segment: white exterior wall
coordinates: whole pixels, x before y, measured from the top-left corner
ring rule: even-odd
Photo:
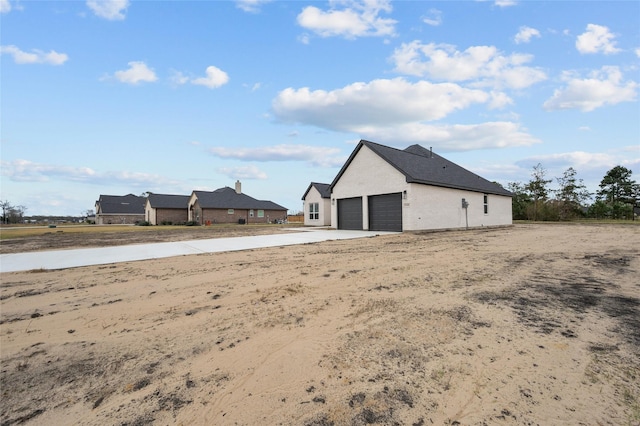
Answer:
[[[331,199],[337,201],[331,203],[331,226],[336,229],[338,225],[337,211],[338,199],[357,197],[362,196],[363,216],[363,229],[368,231],[368,196],[402,192],[409,189],[405,176],[364,145],[357,154],[334,187]],[[406,208],[403,207],[403,225],[406,221]]]
[[[149,222],[149,223],[153,225],[157,225],[156,210],[157,209],[153,209],[150,205],[150,201],[149,203],[148,199],[145,205],[145,220]]]
[[[512,201],[510,197],[488,194],[488,213],[484,214],[484,197],[483,193],[417,184],[411,184],[407,198],[403,204],[403,226],[404,230],[445,229],[456,228],[465,228],[468,222],[468,227],[497,226],[512,225]],[[461,206],[463,197],[469,204],[467,211]]]
[[[488,214],[484,214],[484,193],[446,188],[414,183],[408,184],[404,175],[364,145],[333,188],[331,208],[331,227],[338,228],[337,209],[338,199],[362,196],[363,216],[363,229],[368,231],[368,196],[408,191],[407,196],[403,201],[402,211],[403,231],[461,228],[467,227],[465,211],[462,207],[462,197],[469,203],[467,214],[469,227],[496,226],[512,225],[512,197],[488,194]]]
[[[318,190],[313,185],[306,195],[304,202],[304,226],[327,226],[331,225],[331,209],[330,199],[323,198]],[[312,203],[318,203],[319,207],[319,218],[315,220],[310,219],[310,209],[309,205]]]
[[[188,209],[188,221],[195,221],[196,219],[192,208],[195,203],[196,203],[197,199],[195,192],[192,192],[192,193],[189,199],[187,207]]]

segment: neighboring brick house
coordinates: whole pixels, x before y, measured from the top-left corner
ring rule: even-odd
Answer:
[[[271,201],[257,200],[241,192],[241,185],[239,181],[235,185],[235,189],[228,187],[221,188],[214,191],[193,191],[189,199],[188,205],[189,221],[194,221],[202,225],[218,223],[271,223],[287,220],[287,209]]]
[[[312,182],[307,189],[302,198],[304,205],[304,224],[307,226],[331,226],[331,197],[330,184]]]
[[[145,209],[146,197],[136,196],[132,194],[123,196],[101,195],[95,205],[96,217],[96,224],[134,224],[145,220]]]
[[[145,213],[146,221],[152,225],[167,224],[185,224],[188,220],[188,208],[190,196],[186,195],[149,194],[145,206]]]

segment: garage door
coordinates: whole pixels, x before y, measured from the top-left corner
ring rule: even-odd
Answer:
[[[372,196],[368,196],[369,218],[369,229],[373,231],[391,231],[402,232],[402,193],[389,194]]]
[[[363,230],[362,200],[361,196],[356,198],[340,199],[338,201],[338,229],[353,230]]]

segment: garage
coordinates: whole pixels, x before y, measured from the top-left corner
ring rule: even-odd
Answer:
[[[362,202],[362,197],[355,197],[357,198],[338,199],[338,229],[351,230],[363,230],[363,225]]]
[[[388,194],[372,196],[368,196],[369,222],[369,230],[374,231],[387,231],[402,232],[402,193],[394,193]]]

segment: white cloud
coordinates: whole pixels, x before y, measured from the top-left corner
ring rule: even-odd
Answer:
[[[218,147],[210,148],[209,151],[214,156],[225,159],[234,159],[244,161],[270,162],[275,161],[305,161],[315,166],[326,167],[334,167],[342,165],[347,157],[340,155],[340,150],[336,148],[293,144],[280,144],[280,145],[251,148],[238,148]]]
[[[375,80],[368,83],[356,83],[331,91],[287,88],[279,93],[272,103],[272,108],[277,118],[283,122],[301,123],[339,131],[350,131],[374,123],[382,126],[399,124],[409,122],[438,120],[455,111],[467,108],[473,104],[490,102],[491,96],[483,91],[465,88],[451,83],[434,84],[426,81],[411,83],[400,77],[392,80],[384,79]]]
[[[563,79],[567,84],[564,88],[555,90],[553,96],[544,103],[543,107],[547,110],[578,109],[584,112],[588,112],[607,105],[613,105],[623,102],[630,102],[636,99],[638,83],[631,81],[623,81],[623,77],[618,67],[612,66],[607,66],[592,72],[588,78],[583,79],[570,72],[564,72]]]
[[[369,83],[356,83],[337,90],[329,91],[289,88],[280,92],[273,102],[274,115],[282,121],[315,126],[330,130],[354,133],[363,138],[399,146],[429,141],[442,150],[452,151],[517,146],[526,146],[540,142],[517,123],[504,121],[465,125],[431,125],[426,122],[440,119],[454,111],[466,108],[475,103],[485,103],[490,107],[502,107],[512,102],[510,98],[501,93],[488,93],[478,90],[467,89],[451,83],[434,84],[424,81],[412,84],[399,78],[391,80],[375,80]]]
[[[185,76],[183,73],[178,71],[173,70],[172,69],[170,78],[170,82],[175,85],[181,85],[185,84],[189,82],[189,77]]]
[[[640,58],[640,48],[636,48],[634,52],[635,52],[636,56]]]
[[[518,163],[529,163],[534,162],[535,164],[539,163],[546,167],[552,168],[573,167],[577,170],[599,168],[614,166],[617,160],[613,155],[605,153],[590,153],[582,151],[573,151],[575,152],[557,153],[530,157]]]
[[[109,20],[125,20],[125,12],[129,5],[129,0],[87,0],[87,6],[93,11],[96,16]]]
[[[246,12],[253,13],[257,13],[261,11],[261,6],[272,1],[270,0],[236,0],[236,6],[242,10]]]
[[[248,166],[230,167],[223,167],[216,169],[217,172],[225,175],[233,179],[253,179],[264,180],[268,178],[268,175],[257,167],[253,165]]]
[[[615,35],[612,34],[607,27],[594,24],[588,24],[585,32],[577,37],[576,42],[576,47],[579,52],[583,54],[601,53],[608,54],[613,54],[619,52],[621,49],[616,48]]]
[[[580,126],[578,129],[578,130],[583,131],[591,131],[591,128],[588,126]]]
[[[0,0],[0,13],[6,13],[10,12],[12,8],[9,0]]]
[[[392,8],[389,0],[331,0],[329,11],[324,11],[314,6],[306,6],[297,17],[297,21],[300,26],[323,37],[342,36],[348,39],[366,36],[391,36],[395,34],[395,28],[396,20],[378,17],[381,12],[391,13]]]
[[[508,7],[517,5],[517,2],[514,0],[496,0],[494,4],[499,7]]]
[[[208,66],[206,69],[206,77],[202,77],[193,79],[191,80],[191,84],[202,85],[211,89],[217,88],[222,86],[228,82],[229,80],[227,73],[214,66]]]
[[[66,181],[98,185],[111,184],[124,184],[137,187],[148,187],[159,188],[163,186],[178,185],[177,181],[172,181],[161,175],[126,171],[115,171],[99,172],[87,167],[81,167],[38,163],[21,159],[10,161],[1,161],[2,175],[16,182],[41,182]]]
[[[423,22],[429,25],[434,26],[438,26],[442,24],[442,13],[440,10],[434,9],[430,9],[427,16],[423,18]]]
[[[515,35],[514,40],[516,44],[525,43],[529,43],[532,37],[541,38],[540,32],[536,29],[527,26],[523,26],[519,28],[519,32]]]
[[[0,46],[0,53],[12,55],[16,64],[40,64],[61,65],[68,60],[68,55],[51,50],[50,52],[46,53],[36,49],[33,49],[31,53],[25,52],[13,45],[9,45],[5,46]]]
[[[426,141],[439,151],[463,151],[511,147],[528,146],[542,142],[528,133],[518,123],[508,122],[490,122],[467,125],[460,124],[454,125],[431,125],[415,122],[396,126],[389,126],[385,127],[372,125],[368,128],[362,128],[360,134],[365,138],[401,147],[416,143],[424,145]]]
[[[129,69],[122,71],[116,71],[114,76],[118,81],[129,84],[137,84],[141,82],[154,82],[158,79],[154,71],[147,66],[144,62],[138,61],[133,61],[128,63]]]
[[[474,85],[480,87],[484,86],[505,87],[513,89],[520,89],[528,87],[547,78],[546,73],[538,68],[529,67],[523,65],[534,60],[532,55],[515,53],[507,56],[503,55],[493,46],[472,46],[463,51],[458,51],[455,46],[433,43],[423,44],[417,40],[410,43],[404,43],[396,49],[390,59],[395,65],[395,71],[404,74],[430,78],[443,81],[469,81]]]

